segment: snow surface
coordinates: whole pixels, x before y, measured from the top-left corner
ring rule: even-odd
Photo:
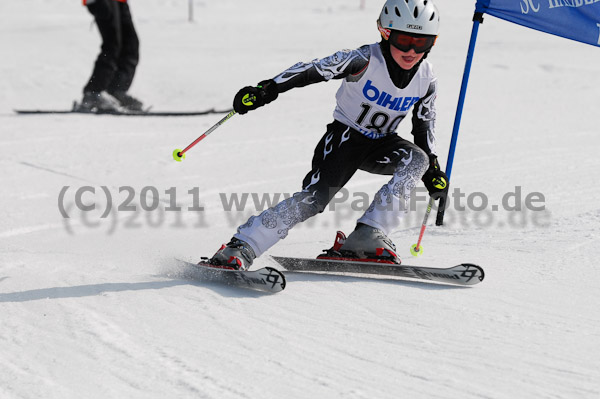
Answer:
[[[490,201],[485,212],[449,210],[444,227],[429,226],[424,239],[425,255],[412,260],[408,248],[416,242],[425,206],[424,198],[393,238],[405,263],[445,267],[464,262],[478,263],[486,269],[486,281],[471,289],[379,278],[291,274],[284,293],[268,295],[185,279],[175,265],[175,257],[194,261],[213,253],[256,208],[225,212],[221,195],[294,193],[309,168],[313,149],[330,120],[338,81],[288,92],[266,108],[232,119],[190,152],[183,164],[172,161],[171,152],[188,144],[222,117],[218,115],[187,118],[123,118],[107,116],[16,116],[13,108],[66,108],[79,97],[99,48],[100,38],[88,12],[75,0],[0,1],[0,187],[0,398],[600,398],[600,324],[597,252],[600,242],[600,187],[597,183],[599,137],[600,52],[594,47],[533,31],[488,16],[481,27],[452,177],[453,184],[478,206],[484,193]],[[131,92],[158,110],[191,110],[229,107],[238,88],[273,76],[293,64],[379,40],[375,24],[382,2],[367,1],[364,11],[356,1],[195,1],[195,23],[187,23],[187,0],[130,1],[141,42],[141,63]],[[437,128],[441,163],[445,164],[470,31],[474,1],[437,1],[444,25],[431,58],[440,82]],[[336,229],[350,232],[360,212],[350,209],[349,201],[297,228],[268,254],[310,257],[331,245]],[[545,211],[489,211],[518,186],[523,200],[529,193],[543,193]],[[165,191],[173,187],[182,212],[142,211],[140,196],[145,186],[158,189],[161,210],[171,203]],[[359,172],[347,186],[350,195],[375,192],[388,178]],[[113,206],[123,205],[130,186],[138,212],[113,211],[101,219],[107,201],[102,186],[113,196]],[[76,189],[95,186],[97,193],[84,192],[83,203],[97,205],[95,212],[78,212],[73,205]],[[59,211],[59,193],[67,185],[63,203],[71,217],[65,220]],[[187,211],[194,203],[194,187],[203,212]],[[256,262],[256,267],[275,264],[267,255]],[[409,134],[408,120],[399,133]]]

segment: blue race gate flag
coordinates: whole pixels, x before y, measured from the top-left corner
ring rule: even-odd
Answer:
[[[600,0],[477,0],[471,36],[460,93],[445,172],[450,180],[466,93],[479,26],[483,21],[483,15],[488,14],[507,21],[551,34],[600,47]],[[442,198],[437,212],[436,225],[442,225],[446,206],[446,199]]]
[[[511,22],[537,30],[596,46],[600,46],[600,0],[477,0],[476,7],[476,12],[484,13]]]

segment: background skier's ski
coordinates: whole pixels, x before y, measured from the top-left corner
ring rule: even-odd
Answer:
[[[138,112],[116,111],[102,111],[98,112],[82,111],[75,103],[74,106],[71,110],[48,110],[26,109],[17,109],[13,111],[20,115],[30,115],[53,114],[78,114],[101,115],[130,116],[196,116],[212,114],[221,114],[230,112],[232,110],[217,110],[213,108],[205,110],[195,111],[150,111],[150,110]]]

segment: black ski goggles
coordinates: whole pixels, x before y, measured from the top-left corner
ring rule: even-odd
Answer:
[[[392,30],[389,37],[389,43],[397,49],[403,52],[408,52],[412,48],[417,53],[424,53],[430,50],[436,42],[437,36],[431,35],[422,35],[410,34],[403,32]]]

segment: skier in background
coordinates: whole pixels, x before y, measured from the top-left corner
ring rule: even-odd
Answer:
[[[328,203],[358,169],[372,173],[393,176],[377,193],[371,205],[357,222],[356,227],[340,248],[331,249],[325,256],[349,257],[357,259],[382,258],[400,262],[395,252],[395,246],[387,235],[399,226],[402,215],[408,211],[408,201],[413,190],[421,178],[432,197],[444,195],[447,189],[447,176],[440,170],[435,150],[435,101],[437,93],[437,80],[434,76],[431,64],[425,59],[435,43],[439,28],[439,13],[431,0],[387,0],[377,22],[382,38],[381,42],[363,46],[355,50],[342,50],[328,57],[310,62],[296,64],[274,78],[260,82],[256,87],[244,87],[235,96],[233,106],[238,113],[242,114],[274,101],[278,95],[291,89],[333,79],[343,79],[336,96],[337,104],[333,114],[334,119],[315,149],[311,170],[303,181],[303,190],[257,216],[253,216],[239,228],[229,243],[221,247],[209,262],[213,264],[246,271],[255,259],[288,234],[293,226],[323,211]],[[412,107],[412,132],[414,144],[398,136],[395,132],[399,124],[409,113]]]
[[[92,75],[85,86],[81,108],[85,111],[116,111],[120,108],[131,111],[141,111],[143,105],[141,101],[127,94],[133,80],[139,58],[139,40],[135,30],[127,0],[83,0],[83,3],[94,17],[102,38],[101,51],[96,60]]]

